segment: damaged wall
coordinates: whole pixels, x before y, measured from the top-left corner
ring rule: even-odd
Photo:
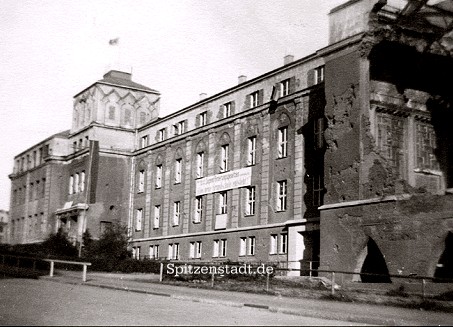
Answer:
[[[370,242],[376,245],[390,274],[416,274],[426,276],[434,276],[437,264],[445,248],[446,238],[453,229],[453,195],[445,195],[445,190],[453,186],[453,148],[453,129],[448,126],[453,117],[452,109],[451,83],[445,83],[438,76],[442,72],[448,80],[453,74],[453,60],[449,57],[420,52],[416,47],[394,42],[380,41],[364,52],[362,44],[352,45],[330,55],[326,59],[326,114],[328,126],[325,132],[327,147],[325,157],[325,183],[326,187],[325,204],[321,209],[321,269],[343,270],[361,272]]]
[[[352,206],[323,211],[321,223],[321,236],[325,230],[336,231],[321,239],[321,255],[322,269],[333,269],[360,272],[364,259],[360,256],[370,238],[375,242],[384,256],[389,273],[406,275],[411,274],[416,274],[420,276],[433,276],[441,255],[445,249],[445,242],[449,231],[453,230],[453,195],[444,196],[430,195],[416,195],[409,199]],[[344,278],[351,279],[352,275]]]
[[[325,179],[326,193],[324,199],[325,204],[354,200],[358,198],[359,182],[360,148],[359,130],[360,110],[358,88],[359,75],[358,54],[352,51],[339,57],[326,59],[326,75],[325,84],[327,128],[325,132],[325,139],[327,146],[325,157]]]

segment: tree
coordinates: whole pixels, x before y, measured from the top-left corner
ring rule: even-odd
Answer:
[[[83,234],[82,237],[82,242],[83,246],[82,251],[82,256],[86,257],[90,257],[92,254],[94,249],[95,241],[94,241],[90,232],[88,228]]]
[[[89,256],[95,258],[101,258],[117,260],[121,260],[125,259],[129,257],[129,253],[127,249],[128,239],[127,226],[123,225],[119,223],[113,223],[107,227],[103,233],[98,241],[93,241],[90,245],[88,251]],[[85,245],[85,238],[84,243]]]
[[[48,238],[44,241],[42,245],[43,249],[47,254],[57,256],[77,256],[78,252],[76,247],[68,240],[67,233],[61,228],[59,228],[56,234],[50,234]]]

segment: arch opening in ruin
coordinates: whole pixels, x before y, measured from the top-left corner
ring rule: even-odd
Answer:
[[[391,283],[391,281],[385,259],[383,255],[375,241],[370,237],[366,245],[366,256],[364,260],[363,259],[363,264],[360,270],[360,278],[363,283]]]
[[[435,278],[442,278],[453,279],[453,232],[449,232],[445,239],[445,247],[443,252],[439,259],[434,275]]]

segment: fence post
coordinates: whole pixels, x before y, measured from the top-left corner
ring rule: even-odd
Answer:
[[[83,282],[86,282],[87,278],[86,276],[87,274],[87,266],[85,263],[83,266],[83,274],[82,276]]]
[[[211,286],[213,289],[214,285],[215,277],[215,273],[213,269],[211,276]]]
[[[335,293],[335,272],[332,272],[331,283],[331,294],[334,295]]]
[[[54,261],[50,261],[50,272],[49,276],[52,277],[54,276]]]
[[[422,299],[425,300],[425,294],[426,280],[424,279],[422,279]]]
[[[267,273],[266,280],[266,291],[269,292],[269,286],[270,278],[269,273]]]
[[[160,266],[160,274],[159,281],[162,282],[163,280],[163,264],[161,261]]]

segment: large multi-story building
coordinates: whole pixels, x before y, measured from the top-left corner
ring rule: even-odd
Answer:
[[[451,1],[399,1],[396,7],[374,0],[353,0],[333,9],[330,14],[330,41],[328,46],[302,59],[286,56],[282,66],[250,80],[240,75],[238,84],[210,97],[202,95],[199,102],[159,119],[159,92],[132,81],[129,73],[112,71],[74,97],[73,124],[71,130],[57,134],[16,156],[11,189],[11,243],[39,242],[60,227],[65,228],[74,242],[80,242],[83,232],[88,229],[97,238],[108,223],[118,221],[129,225],[131,247],[136,258],[162,258],[188,260],[277,261],[293,268],[315,266],[320,261],[321,268],[362,272],[416,273],[426,275],[441,275],[453,270],[445,253],[452,251],[453,207],[449,191],[452,187],[452,153],[449,149],[453,137],[447,125],[451,116],[449,88],[437,75],[453,76],[448,36],[453,18]]]

